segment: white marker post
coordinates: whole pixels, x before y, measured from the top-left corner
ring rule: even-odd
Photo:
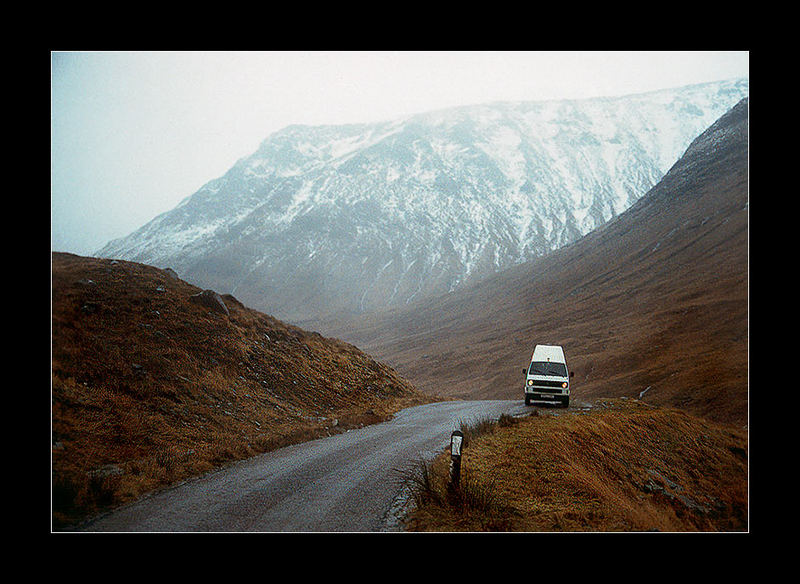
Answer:
[[[461,451],[463,440],[463,433],[459,430],[455,430],[451,435],[451,451],[450,474],[450,485],[452,489],[457,489],[460,483],[461,461]]]

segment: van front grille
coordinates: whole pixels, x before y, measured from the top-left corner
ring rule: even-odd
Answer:
[[[561,389],[563,381],[557,381],[537,380],[533,380],[533,387],[557,387]]]

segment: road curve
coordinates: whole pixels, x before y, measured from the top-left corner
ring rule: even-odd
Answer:
[[[82,526],[81,531],[128,532],[362,532],[391,531],[396,527],[396,513],[404,495],[397,469],[407,469],[413,461],[431,458],[449,444],[451,432],[459,427],[461,421],[496,419],[503,413],[515,415],[533,411],[520,400],[438,402],[410,408],[400,412],[390,421],[261,454],[152,495],[114,511]]]

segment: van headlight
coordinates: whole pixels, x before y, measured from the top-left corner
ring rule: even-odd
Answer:
[[[532,382],[534,381],[530,379],[528,380],[527,381],[527,385],[532,386],[534,382]]]
[[[567,382],[563,382],[561,387],[566,389],[568,387],[568,383]]]

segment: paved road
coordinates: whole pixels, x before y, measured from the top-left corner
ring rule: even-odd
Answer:
[[[464,401],[427,404],[400,411],[391,421],[262,454],[145,498],[102,517],[83,527],[84,531],[213,532],[332,532],[393,531],[404,500],[398,469],[408,469],[411,462],[430,458],[448,446],[451,432],[459,427],[461,421],[475,421],[489,418],[496,419],[503,413],[515,415],[533,411],[520,400],[510,401]]]

